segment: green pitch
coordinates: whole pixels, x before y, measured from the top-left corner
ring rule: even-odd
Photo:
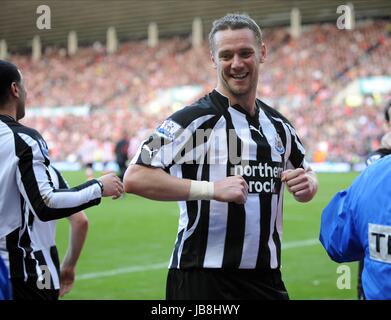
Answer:
[[[118,200],[104,199],[101,205],[86,210],[90,224],[86,243],[78,264],[76,281],[73,290],[64,299],[164,299],[167,267],[175,240],[178,221],[178,208],[176,203],[151,201],[132,195],[128,195]],[[336,192],[348,186],[357,174],[319,174],[320,186],[317,196],[312,202],[305,204],[298,203],[286,192],[284,219],[284,227],[282,261],[282,274],[291,299],[356,299],[357,263],[345,264],[351,269],[351,288],[342,290],[337,288],[337,278],[342,275],[337,273],[338,264],[331,261],[318,240],[321,210]],[[57,240],[61,258],[64,256],[68,234],[68,223],[63,220],[58,223]],[[80,184],[85,178],[82,172],[63,172],[70,185]]]

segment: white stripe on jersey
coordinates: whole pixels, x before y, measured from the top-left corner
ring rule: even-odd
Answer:
[[[239,268],[250,269],[255,268],[256,266],[259,251],[260,235],[261,231],[260,229],[261,211],[259,197],[257,194],[249,194],[245,206],[246,217],[245,222],[245,235],[241,260]]]
[[[50,253],[50,248],[44,248],[46,249],[41,249],[44,257],[47,264],[48,269],[50,270],[50,274],[52,278],[54,287],[54,289],[60,289],[60,283],[59,274],[58,274]]]
[[[273,270],[274,269],[278,267],[277,255],[277,251],[273,236],[276,220],[276,216],[281,214],[278,210],[278,195],[274,194],[272,196],[271,210],[270,225],[270,231],[269,235],[268,246],[270,250],[270,266]]]
[[[259,119],[260,125],[264,133],[270,147],[272,161],[280,162],[282,161],[281,156],[277,151],[275,147],[275,138],[278,135],[276,129],[270,120],[266,115],[264,111],[260,108],[259,111]]]
[[[302,153],[303,154],[305,154],[305,152],[304,148],[301,143],[297,140],[297,137],[296,130],[291,126],[287,123],[286,124],[287,128],[288,127],[295,139],[295,142],[298,148]]]
[[[18,160],[16,156],[14,135],[11,129],[4,123],[0,120],[0,140],[1,142],[0,147],[1,161],[5,161],[0,165],[0,182],[2,185],[7,187],[0,188],[0,233],[0,238],[4,237],[20,226],[22,222],[20,210],[20,201],[14,201],[10,199],[7,201],[4,200],[9,198],[9,195],[13,195],[17,198],[19,193],[16,185],[14,181],[15,177],[15,172],[17,168],[17,162]]]
[[[244,114],[233,108],[229,106],[228,110],[231,116],[233,125],[235,129],[235,132],[240,139],[242,144],[242,155],[241,160],[256,160],[257,152],[257,145],[251,137],[251,134],[245,114]]]

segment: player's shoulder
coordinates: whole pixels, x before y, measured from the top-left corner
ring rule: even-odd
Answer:
[[[391,180],[390,177],[391,172],[389,170],[391,163],[391,153],[379,157],[374,161],[368,165],[368,166],[357,179],[359,182],[367,188],[370,186],[376,187],[377,184],[390,185]],[[381,154],[374,152],[374,156],[378,156]],[[376,183],[372,182],[376,181]]]
[[[366,164],[367,166],[371,165],[381,159],[391,154],[391,149],[385,148],[381,148],[369,154],[368,158],[367,156]]]
[[[40,133],[36,130],[30,127],[24,125],[18,122],[14,121],[14,122],[8,124],[9,129],[12,131],[15,136],[17,136],[21,137],[26,136],[31,138],[35,140],[43,140],[43,139]]]
[[[188,127],[192,122],[198,119],[202,120],[202,118],[208,119],[219,115],[218,111],[214,106],[209,96],[210,95],[206,95],[201,98],[193,103],[177,111],[170,116],[167,121],[172,121],[184,128]]]
[[[277,110],[274,108],[270,106],[263,101],[257,98],[256,100],[257,104],[265,113],[267,115],[270,117],[277,119],[279,119],[285,123],[290,124],[288,125],[292,126],[291,122],[283,115]]]

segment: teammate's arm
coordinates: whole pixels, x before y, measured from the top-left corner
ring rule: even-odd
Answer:
[[[67,252],[61,265],[60,272],[60,296],[62,297],[72,289],[75,278],[76,270],[76,265],[78,260],[86,238],[88,229],[88,219],[84,212],[82,211],[68,217],[70,225],[70,237]]]
[[[212,199],[225,202],[235,202],[240,204],[245,202],[247,198],[248,186],[244,179],[240,176],[232,176],[216,182],[209,182],[213,185],[206,186],[205,182],[201,183],[197,181],[186,179],[181,179],[170,175],[160,168],[155,168],[133,164],[128,167],[124,177],[124,184],[125,192],[129,193],[133,193],[150,199],[164,201],[176,201],[197,200],[197,194],[199,200],[205,200]],[[211,187],[209,190],[201,190],[205,188]],[[201,197],[203,193],[206,197]]]
[[[101,184],[95,179],[89,181],[76,187],[67,190],[59,189],[54,189],[48,171],[49,159],[43,155],[38,142],[32,139],[30,142],[31,146],[23,152],[19,154],[19,162],[17,176],[18,186],[22,194],[27,196],[26,200],[28,201],[33,212],[41,221],[47,221],[67,217],[86,208],[99,204],[102,196],[111,196],[115,198],[119,197],[123,191],[123,187],[121,182],[115,174],[111,173],[99,178]]]

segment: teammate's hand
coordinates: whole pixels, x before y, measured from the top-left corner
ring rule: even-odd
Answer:
[[[214,200],[225,202],[234,202],[238,204],[243,204],[246,202],[248,193],[248,186],[246,182],[242,176],[231,176],[219,181],[214,182]]]
[[[62,297],[66,294],[71,291],[75,278],[75,268],[73,267],[69,267],[61,266],[60,277],[60,289],[59,296]]]
[[[284,171],[281,176],[281,181],[286,183],[289,192],[292,193],[296,200],[300,202],[306,202],[311,200],[315,194],[317,190],[317,182],[315,176],[311,173],[307,172],[302,168],[298,168],[293,170],[289,169]]]
[[[103,197],[112,196],[113,199],[116,199],[120,197],[124,191],[123,185],[119,178],[113,173],[109,173],[98,178],[103,184],[103,191],[102,195]]]

